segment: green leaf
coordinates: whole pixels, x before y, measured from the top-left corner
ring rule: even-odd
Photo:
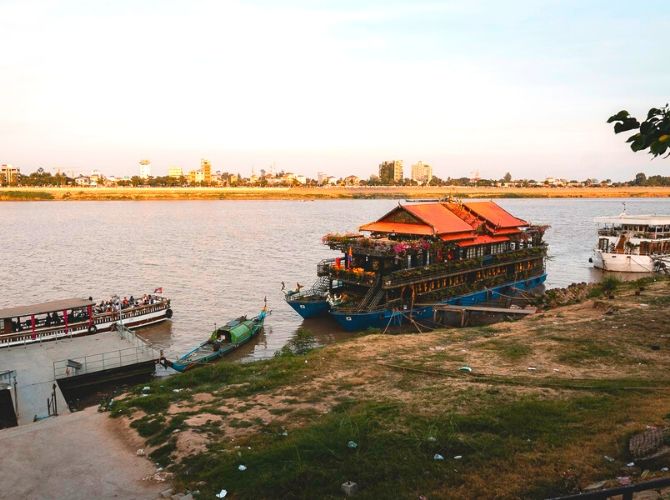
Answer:
[[[607,123],[611,123],[615,121],[620,121],[624,120],[630,116],[628,112],[624,110],[622,110],[608,118]]]
[[[656,127],[655,124],[648,121],[646,121],[641,124],[639,128],[641,133],[647,135],[656,131]]]
[[[626,118],[620,123],[616,123],[614,126],[614,130],[616,134],[623,132],[639,128],[640,124],[635,118]]]
[[[661,114],[662,112],[660,109],[656,108],[651,108],[648,112],[647,119],[651,118],[653,116]]]
[[[634,141],[641,137],[641,135],[640,133],[636,133],[628,138],[626,142],[629,143]]]

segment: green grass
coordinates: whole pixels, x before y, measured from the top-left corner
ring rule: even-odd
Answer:
[[[13,200],[19,200],[23,201],[28,200],[52,200],[55,198],[51,193],[38,191],[2,191],[0,194],[0,199]]]
[[[138,408],[150,414],[164,412],[172,402],[182,401],[188,393],[182,392],[174,393],[175,389],[182,391],[188,390],[192,394],[200,392],[220,392],[222,397],[242,397],[270,390],[280,386],[284,386],[303,378],[304,374],[314,369],[312,364],[305,364],[305,358],[310,359],[310,355],[304,356],[287,355],[268,360],[245,364],[225,362],[221,362],[197,368],[174,377],[154,381],[148,384],[150,389],[146,394],[142,395],[142,386],[137,386],[129,398],[117,402],[113,405],[112,416],[127,414]]]
[[[230,453],[224,444],[213,446],[208,452],[187,459],[176,467],[177,478],[187,486],[205,481],[198,489],[206,499],[224,487],[237,498],[342,498],[340,484],[347,480],[356,481],[360,487],[359,498],[408,498],[464,484],[468,475],[496,464],[505,464],[511,456],[546,449],[560,448],[582,434],[591,431],[590,422],[607,414],[612,404],[610,397],[588,397],[569,400],[546,401],[528,398],[502,405],[496,405],[472,414],[449,413],[433,416],[416,415],[403,405],[368,402],[342,404],[329,414],[285,437],[278,434],[258,436],[244,444],[252,447],[237,454]],[[445,456],[444,462],[432,458],[437,453]],[[236,469],[242,463],[249,469],[241,473]],[[356,442],[356,448],[347,447],[349,441]],[[452,458],[458,455],[464,457],[457,462]]]
[[[513,340],[492,340],[483,345],[483,347],[492,349],[501,357],[510,361],[517,361],[528,356],[532,353],[532,348],[529,346]]]
[[[558,357],[558,361],[569,364],[581,364],[590,361],[601,361],[605,359],[610,359],[614,361],[619,354],[617,350],[598,341],[590,340],[572,340],[573,345],[564,347]]]

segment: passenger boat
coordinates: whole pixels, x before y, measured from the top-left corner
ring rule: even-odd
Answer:
[[[115,329],[118,322],[122,322],[126,327],[142,327],[171,318],[173,314],[169,299],[156,294],[148,294],[137,300],[131,296],[131,300],[115,297],[97,304],[90,298],[74,298],[52,301],[38,304],[0,309],[0,348],[5,347],[98,333]]]
[[[253,338],[263,327],[265,318],[268,313],[265,306],[258,315],[250,319],[244,316],[230,321],[223,326],[215,329],[208,340],[179,358],[175,361],[167,361],[168,365],[180,372],[186,371],[198,366],[212,362],[233,351]]]
[[[532,225],[512,215],[494,202],[463,202],[451,199],[438,202],[399,205],[378,220],[361,226],[358,233],[330,234],[323,237],[323,244],[342,253],[339,257],[323,260],[317,266],[318,281],[307,294],[298,290],[286,293],[286,300],[303,318],[326,310],[345,330],[354,331],[372,327],[382,329],[403,323],[432,319],[434,304],[470,305],[515,294],[538,287],[546,280],[545,263],[547,246],[542,239],[547,226]]]
[[[667,270],[670,263],[670,215],[627,215],[625,211],[618,216],[610,217],[600,217],[593,219],[598,225],[598,243],[594,251],[593,263],[595,267],[608,271],[627,272],[650,272]]]

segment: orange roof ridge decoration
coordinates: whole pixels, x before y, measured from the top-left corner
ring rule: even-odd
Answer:
[[[504,229],[524,227],[529,225],[527,222],[512,215],[504,209],[492,201],[487,201],[483,202],[468,202],[462,203],[466,208],[495,227]]]

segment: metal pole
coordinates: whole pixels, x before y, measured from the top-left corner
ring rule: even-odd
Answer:
[[[14,386],[14,394],[15,410],[15,414],[18,420],[19,415],[18,406],[18,398],[17,385],[16,376],[15,374],[13,378],[14,380],[13,384]]]

